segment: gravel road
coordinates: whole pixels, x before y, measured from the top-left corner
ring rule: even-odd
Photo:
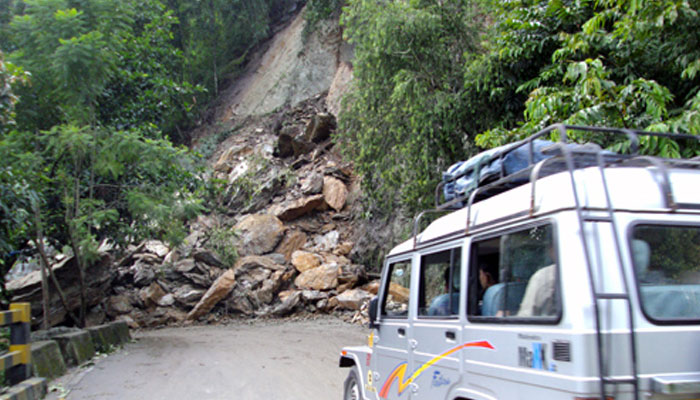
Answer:
[[[330,318],[300,321],[266,321],[251,324],[240,322],[219,326],[202,326],[153,330],[133,334],[136,340],[114,354],[96,359],[93,365],[76,369],[51,383],[53,390],[46,398],[51,400],[112,399],[131,399],[168,400],[188,399],[215,400],[280,399],[287,400],[342,399],[342,385],[348,370],[337,367],[341,346],[365,344],[369,329]]]

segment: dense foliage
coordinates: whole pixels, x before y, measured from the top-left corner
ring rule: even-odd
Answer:
[[[398,200],[410,206],[421,205],[423,196],[434,188],[435,178],[447,164],[463,154],[467,126],[463,123],[466,114],[463,99],[463,67],[467,55],[477,52],[479,23],[473,7],[468,0],[405,2],[359,0],[351,1],[342,16],[348,38],[355,46],[354,76],[356,90],[349,95],[340,123],[344,148],[355,161],[358,172],[363,175],[365,185],[379,207],[386,207]]]
[[[479,148],[493,147],[526,136],[552,123],[560,122],[699,134],[700,90],[700,35],[699,1],[667,0],[515,0],[509,1],[475,0],[413,1],[407,2],[351,0],[343,15],[347,38],[356,44],[355,85],[341,120],[344,147],[362,174],[370,198],[383,209],[398,206],[412,211],[430,205],[433,189],[444,166],[470,155]],[[641,152],[672,157],[697,155],[699,147],[694,145],[683,147],[669,140],[644,139]],[[608,140],[600,143],[617,151],[626,151],[626,144]],[[481,29],[480,40],[475,39],[474,29]],[[474,21],[487,21],[483,29]],[[448,19],[440,11],[450,9]],[[579,140],[598,140],[594,137],[583,137]]]

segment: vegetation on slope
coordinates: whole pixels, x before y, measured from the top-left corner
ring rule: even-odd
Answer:
[[[342,15],[346,37],[356,46],[355,84],[340,120],[343,148],[355,162],[375,211],[385,211],[397,208],[412,211],[429,206],[443,167],[473,154],[478,148],[492,147],[529,135],[552,123],[560,122],[699,134],[700,78],[697,73],[700,67],[698,1],[588,0],[419,0],[406,2],[350,0]],[[679,148],[673,141],[643,140],[642,152],[672,157],[697,155],[698,147]],[[620,143],[602,143],[619,151],[627,150]]]
[[[20,250],[44,238],[56,248],[70,248],[82,270],[95,259],[99,243],[108,238],[121,246],[144,237],[156,237],[176,244],[184,238],[184,222],[205,209],[199,162],[195,153],[172,143],[188,143],[187,130],[193,125],[198,111],[217,94],[223,78],[230,77],[247,52],[268,35],[269,23],[285,8],[286,0],[215,1],[145,0],[5,0],[0,6],[0,194],[0,218],[2,225],[0,235],[0,277]],[[79,317],[81,324],[85,313],[84,306]]]

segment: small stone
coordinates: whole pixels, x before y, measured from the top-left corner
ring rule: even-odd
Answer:
[[[354,246],[352,242],[342,242],[333,250],[333,254],[335,254],[341,256],[347,256],[352,250]]]
[[[204,263],[208,265],[217,267],[222,268],[226,268],[231,266],[225,266],[213,252],[206,250],[202,249],[194,250],[192,254],[195,260]]]
[[[321,258],[316,254],[304,251],[298,250],[292,254],[291,261],[292,265],[300,272],[319,267],[321,264]]]
[[[138,263],[131,267],[135,269],[134,278],[134,284],[139,287],[143,287],[148,285],[155,280],[155,272],[149,265],[143,264]]]
[[[161,298],[157,303],[159,306],[166,307],[172,306],[175,302],[175,298],[174,298],[173,294],[166,294],[165,296],[161,297]]]
[[[156,255],[161,258],[167,255],[170,251],[169,247],[163,243],[159,241],[155,240],[146,241],[145,248],[147,251]]]
[[[303,180],[301,184],[301,190],[304,195],[313,195],[321,193],[323,189],[324,181],[323,176],[315,171],[308,177]]]
[[[289,230],[286,234],[282,241],[280,243],[275,250],[277,254],[278,253],[282,254],[287,262],[291,260],[292,254],[297,250],[301,249],[307,241],[307,235],[300,231],[296,230]]]
[[[116,296],[113,296],[108,299],[106,312],[109,316],[114,317],[119,316],[117,315],[127,314],[133,310],[133,307],[130,302],[128,296],[124,295],[120,295]]]

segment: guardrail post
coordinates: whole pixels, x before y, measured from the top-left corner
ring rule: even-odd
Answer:
[[[8,384],[13,385],[21,382],[31,377],[32,372],[31,365],[30,334],[30,328],[31,308],[30,303],[12,303],[10,306],[10,311],[19,315],[12,318],[13,323],[10,326],[10,353],[15,352],[19,352],[19,364],[12,367],[6,370],[6,379]]]

